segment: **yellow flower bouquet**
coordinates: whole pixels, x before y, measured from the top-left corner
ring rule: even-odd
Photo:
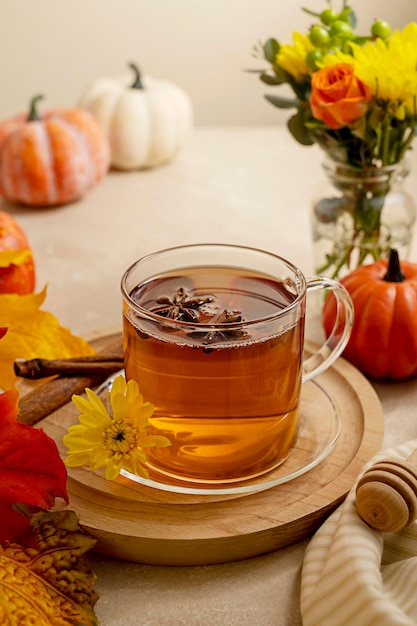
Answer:
[[[270,64],[268,69],[259,71],[261,81],[271,86],[289,85],[294,97],[267,95],[266,99],[276,107],[295,110],[288,122],[289,131],[299,143],[306,146],[317,144],[326,154],[325,168],[335,192],[320,199],[315,205],[315,222],[314,239],[328,238],[323,249],[323,263],[315,269],[336,276],[368,260],[373,261],[388,253],[390,246],[408,246],[414,215],[411,199],[405,196],[405,227],[400,235],[384,222],[383,209],[387,211],[388,198],[393,186],[407,174],[404,158],[413,141],[417,120],[417,24],[411,22],[401,31],[393,31],[384,20],[375,20],[368,35],[356,35],[356,13],[344,2],[339,13],[331,5],[320,13],[303,9],[315,19],[307,33],[293,32],[293,43],[283,44],[272,38],[255,51]]]

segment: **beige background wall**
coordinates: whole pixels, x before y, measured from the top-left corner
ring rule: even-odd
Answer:
[[[307,29],[312,19],[301,11],[300,5],[319,11],[327,6],[325,0],[180,0],[0,0],[0,119],[25,110],[31,96],[40,92],[47,96],[44,106],[74,106],[91,80],[104,75],[116,76],[125,72],[127,62],[134,60],[151,75],[173,81],[184,88],[194,101],[196,125],[253,124],[273,124],[283,119],[281,113],[263,100],[262,94],[270,92],[254,75],[245,73],[244,69],[264,66],[251,57],[252,45],[273,36],[285,43],[290,40],[292,31]],[[408,21],[417,21],[417,0],[353,0],[361,32],[367,32],[374,17],[384,17],[393,27],[402,28]],[[334,0],[334,7],[340,9],[343,0]]]

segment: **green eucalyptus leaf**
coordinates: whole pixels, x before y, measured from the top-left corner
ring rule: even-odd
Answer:
[[[341,20],[342,19],[347,19],[353,31],[356,28],[357,24],[357,19],[355,13],[352,8],[347,5],[346,4],[346,8],[345,8],[340,15]]]
[[[301,144],[306,146],[313,145],[314,142],[311,137],[309,133],[308,129],[305,125],[304,121],[303,116],[300,110],[288,120],[288,128],[293,137]]]
[[[287,72],[281,67],[276,64],[272,64],[272,68],[277,77],[281,79],[282,83],[287,82],[285,83],[290,83],[292,79],[290,74]]]
[[[295,99],[288,98],[270,95],[265,95],[265,99],[275,106],[279,108],[284,109],[297,108],[299,102]]]
[[[367,36],[354,36],[350,41],[357,44],[361,46],[363,46],[366,42],[371,40],[371,38]]]
[[[280,76],[275,75],[277,74],[272,74],[265,72],[263,72],[260,76],[260,80],[266,84],[271,85],[281,85],[287,81]]]
[[[277,54],[279,53],[280,45],[276,39],[270,37],[264,45],[263,49],[266,60],[271,63],[275,63]]]

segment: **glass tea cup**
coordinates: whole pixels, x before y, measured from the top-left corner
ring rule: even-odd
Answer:
[[[122,278],[124,357],[126,378],[136,380],[145,401],[151,402],[155,408],[147,431],[169,437],[172,446],[147,449],[147,467],[160,481],[179,480],[189,484],[227,485],[261,476],[279,466],[288,456],[296,441],[301,388],[303,383],[319,375],[332,365],[348,343],[353,323],[353,306],[349,294],[340,283],[325,277],[306,278],[298,268],[283,258],[258,249],[222,244],[195,244],[165,250],[143,257],[126,270]],[[339,312],[332,334],[314,354],[303,360],[304,331],[307,293],[319,289],[334,292]]]

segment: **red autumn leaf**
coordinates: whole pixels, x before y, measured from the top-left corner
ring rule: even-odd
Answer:
[[[43,431],[17,421],[19,389],[13,388],[0,395],[0,541],[7,540],[25,545],[31,542],[32,537],[29,520],[24,516],[13,509],[13,505],[22,503],[48,510],[54,505],[55,499],[61,497],[68,503],[68,495],[66,489],[67,472],[54,441]]]
[[[0,339],[5,336],[5,335],[7,332],[8,328],[2,327],[0,327]]]

